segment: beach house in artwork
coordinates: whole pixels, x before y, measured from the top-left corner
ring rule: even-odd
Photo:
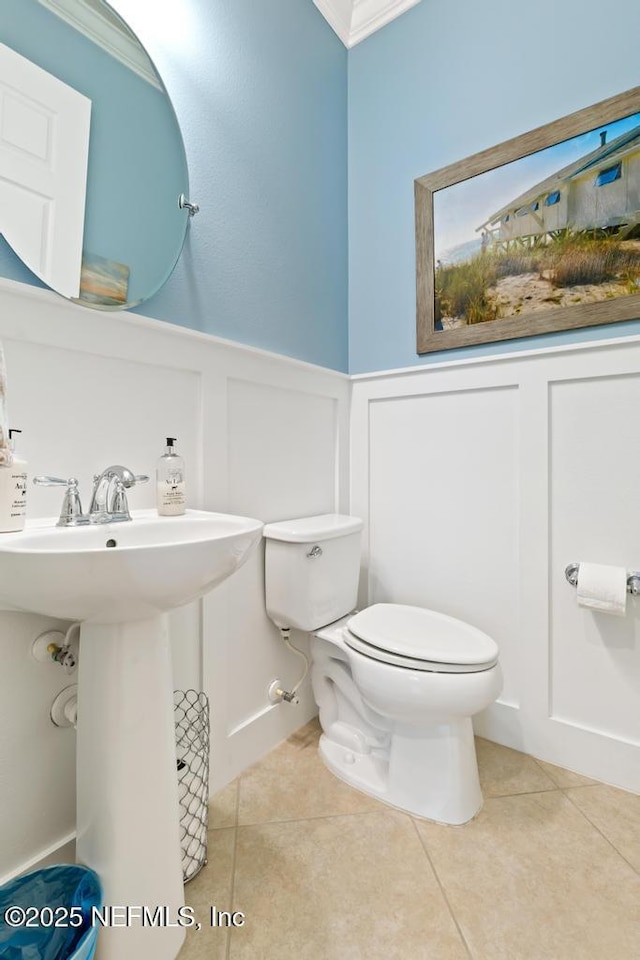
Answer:
[[[484,248],[508,250],[515,247],[544,245],[565,230],[578,231],[600,229],[615,233],[621,240],[640,232],[640,125],[608,143],[605,130],[600,134],[601,144],[596,150],[560,170],[531,188],[494,213],[478,228]]]

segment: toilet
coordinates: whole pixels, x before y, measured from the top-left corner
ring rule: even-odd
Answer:
[[[266,610],[272,621],[282,629],[297,629],[311,633],[311,678],[322,730],[319,749],[325,765],[346,783],[388,804],[422,818],[449,824],[462,824],[473,818],[482,806],[471,718],[494,702],[503,687],[497,645],[491,637],[467,623],[423,607],[379,602],[356,613],[362,520],[349,516],[331,514],[267,524],[264,528]]]

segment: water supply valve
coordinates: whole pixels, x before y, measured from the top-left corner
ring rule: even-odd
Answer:
[[[72,673],[76,666],[76,660],[75,655],[69,646],[60,646],[54,643],[50,643],[47,648],[48,653],[53,661],[64,667],[67,673]]]
[[[284,690],[282,686],[282,682],[278,677],[269,685],[268,692],[269,701],[273,704],[283,702],[299,704],[299,699],[295,690],[291,691]]]
[[[32,646],[32,654],[37,661],[43,663],[52,662],[61,665],[65,670],[67,674],[73,673],[77,666],[77,643],[79,631],[79,625],[74,624],[66,634],[57,630],[49,630],[37,637]]]

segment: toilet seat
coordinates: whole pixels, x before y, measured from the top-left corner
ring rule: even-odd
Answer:
[[[351,649],[370,658],[395,666],[416,670],[446,673],[472,673],[491,669],[497,662],[499,650],[492,638],[476,628],[452,617],[420,607],[398,604],[375,604],[351,617],[344,632],[344,641]]]

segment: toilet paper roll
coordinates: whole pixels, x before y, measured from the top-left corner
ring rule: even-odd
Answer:
[[[627,588],[627,574],[625,569],[621,567],[580,562],[578,571],[577,594],[579,605],[596,611],[620,616],[624,616],[626,612]]]

